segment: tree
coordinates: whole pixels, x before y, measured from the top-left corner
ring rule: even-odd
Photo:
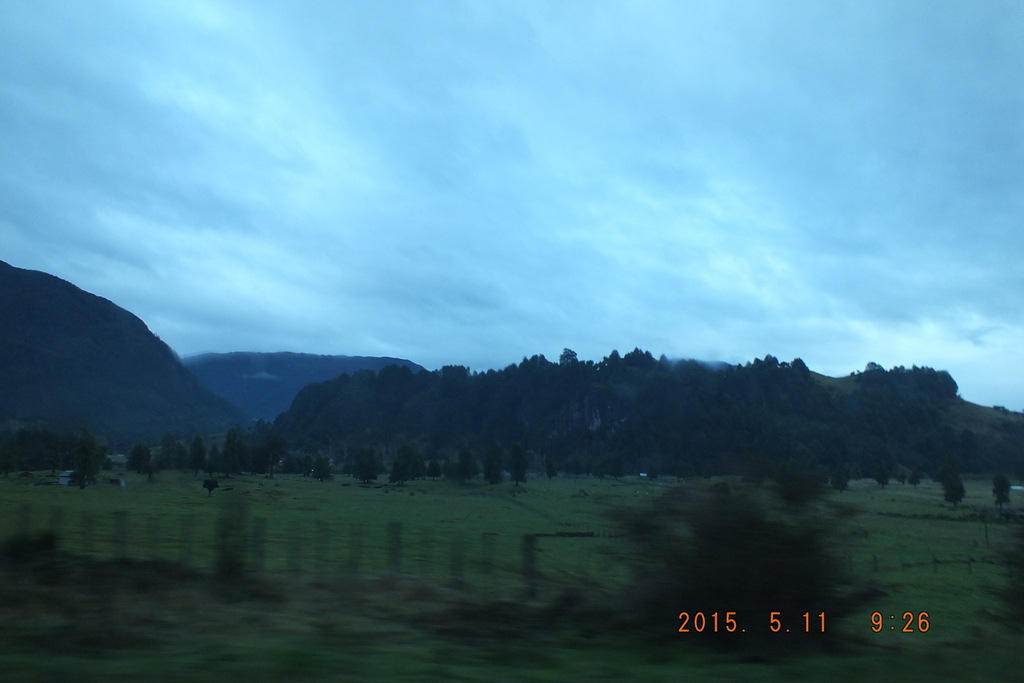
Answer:
[[[324,455],[318,455],[314,460],[312,470],[312,477],[320,481],[330,478],[330,460]]]
[[[849,473],[845,465],[838,465],[833,472],[830,478],[830,484],[832,488],[840,492],[844,491],[848,488],[849,478]]]
[[[436,480],[436,478],[442,475],[440,463],[436,460],[431,460],[427,469],[427,475],[431,477],[432,480]]]
[[[521,481],[526,482],[526,472],[528,463],[526,454],[524,448],[520,443],[516,442],[510,447],[510,474],[517,487]]]
[[[128,469],[141,474],[145,473],[146,469],[150,462],[151,456],[151,452],[148,446],[142,443],[136,443],[133,447],[129,454],[127,465]]]
[[[413,479],[423,475],[423,460],[418,448],[412,443],[408,441],[402,441],[399,446],[389,479],[392,483],[397,482],[402,486],[406,480]]]
[[[475,477],[480,471],[479,465],[475,456],[468,448],[464,447],[460,450],[458,464],[457,477],[460,482],[465,482]]]
[[[944,491],[944,498],[947,502],[951,502],[955,506],[964,499],[965,489],[961,479],[958,474],[953,473],[948,475],[942,483]]]
[[[275,466],[288,456],[288,445],[286,439],[278,433],[265,433],[254,450],[253,459],[253,465],[255,472],[266,473],[269,478],[273,478]]]
[[[205,466],[206,458],[206,446],[201,436],[197,435],[193,440],[190,446],[189,453],[189,465],[194,471],[194,477],[197,477],[198,473]]]
[[[1010,481],[1006,475],[999,473],[993,479],[993,492],[996,502],[999,506],[1001,515],[1003,510],[1003,504],[1009,501]]]
[[[215,444],[211,446],[211,447],[208,453],[204,470],[211,477],[214,472],[219,470],[221,466],[221,456],[219,447]]]
[[[484,460],[484,476],[490,484],[495,485],[501,483],[503,479],[502,459],[502,452],[500,447],[496,445],[488,450]]]
[[[575,364],[579,361],[577,355],[572,349],[564,348],[559,358],[559,365],[563,366]]]
[[[243,450],[245,450],[245,445],[242,439],[240,431],[236,428],[232,428],[227,432],[225,444],[221,460],[221,468],[225,475],[229,476],[233,473],[240,473],[244,458]]]
[[[3,471],[5,479],[9,477],[9,472],[16,469],[18,465],[16,451],[10,440],[0,447],[0,467]]]
[[[883,488],[889,483],[890,475],[890,468],[885,462],[879,461],[875,469],[874,477],[879,486]]]
[[[908,478],[907,482],[915,487],[915,489],[921,480],[921,474],[917,469],[913,470]]]
[[[556,466],[552,460],[548,460],[546,467],[546,475],[549,480],[555,477],[557,474]]]
[[[355,457],[355,476],[363,483],[368,483],[376,479],[381,470],[381,464],[374,449],[370,447],[364,447],[358,450]]]
[[[212,478],[208,478],[204,480],[203,487],[208,490],[208,497],[211,495],[213,490],[219,487],[219,484],[217,480]]]
[[[87,429],[78,439],[75,449],[75,468],[71,476],[72,483],[76,484],[83,490],[87,484],[94,484],[107,450],[106,446],[102,445]]]

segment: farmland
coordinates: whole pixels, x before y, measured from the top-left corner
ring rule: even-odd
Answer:
[[[556,606],[574,589],[584,594],[595,614],[612,610],[627,592],[629,575],[621,559],[630,551],[608,510],[652,506],[721,481],[570,478],[532,479],[522,486],[421,480],[399,485],[360,486],[346,476],[325,483],[301,476],[223,478],[211,496],[191,474],[166,472],[153,479],[126,473],[126,487],[103,484],[80,489],[44,484],[55,479],[43,473],[0,480],[0,538],[52,530],[71,557],[87,556],[90,567],[108,567],[122,587],[97,590],[73,581],[26,583],[8,570],[0,616],[3,638],[15,645],[0,655],[0,667],[25,681],[73,670],[76,680],[129,680],[144,675],[155,680],[277,680],[287,672],[296,680],[679,680],[684,674],[707,680],[861,680],[884,669],[886,678],[913,680],[984,680],[1022,665],[1021,639],[991,618],[1003,609],[992,591],[1006,582],[1006,568],[998,561],[1017,524],[995,521],[990,479],[966,480],[967,497],[956,509],[942,501],[941,487],[932,482],[879,488],[873,481],[857,480],[844,493],[830,492],[809,513],[831,526],[832,551],[856,580],[876,587],[875,599],[838,625],[846,645],[840,652],[742,656],[703,649],[682,634],[669,642],[588,625],[585,619],[562,618]],[[243,500],[246,578],[234,579],[230,589],[210,577],[217,558],[219,518]],[[523,535],[536,535],[535,578],[524,576]],[[871,613],[883,614],[882,632],[872,632]],[[903,633],[905,611],[914,614],[913,632]],[[915,619],[928,612],[927,633]],[[534,598],[523,592],[534,581]],[[734,491],[746,487],[729,478]]]

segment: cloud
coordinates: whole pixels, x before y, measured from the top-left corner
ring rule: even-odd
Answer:
[[[445,3],[100,3],[88,6],[9,2],[0,13],[0,259],[51,272],[132,310],[179,352],[254,350],[404,356],[432,368],[449,362],[496,368],[538,352],[553,358],[567,345],[588,359],[639,346],[658,354],[742,362],[754,356],[802,357],[814,368],[841,375],[871,362],[949,368],[969,399],[1021,408],[1023,372],[1010,359],[1024,332],[1022,301],[1024,125],[1024,13],[1012,2],[973,7],[927,3]]]

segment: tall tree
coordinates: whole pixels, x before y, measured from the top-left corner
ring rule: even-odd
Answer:
[[[427,476],[431,477],[432,480],[436,480],[436,478],[441,476],[442,474],[440,463],[436,460],[430,460],[427,470]]]
[[[127,465],[128,469],[141,474],[145,473],[151,459],[151,452],[149,447],[145,444],[141,443],[136,443],[133,447],[129,454]]]
[[[466,447],[462,447],[459,452],[458,469],[457,479],[461,482],[465,482],[476,477],[480,470],[478,462],[472,451]]]
[[[368,483],[376,479],[381,470],[381,464],[374,449],[370,447],[363,447],[355,454],[355,475],[357,479],[364,483]]]
[[[392,470],[388,480],[393,483],[397,482],[402,486],[406,480],[413,479],[423,475],[423,461],[419,449],[411,442],[403,440],[399,445],[395,460],[392,465]]]
[[[500,446],[494,445],[488,451],[484,460],[484,475],[488,482],[493,485],[500,484],[503,478],[502,461],[502,452]]]
[[[221,471],[221,455],[219,447],[214,443],[209,450],[204,468],[204,470],[211,478],[215,471]]]
[[[845,465],[838,465],[834,470],[830,478],[830,484],[832,488],[840,492],[844,491],[848,488],[849,478],[849,474]]]
[[[84,489],[87,484],[94,484],[108,447],[102,444],[86,429],[79,438],[75,450],[75,468],[71,477],[72,482]]]
[[[876,466],[875,470],[874,477],[879,486],[883,488],[889,483],[890,475],[890,469],[889,465],[882,461],[879,461]]]
[[[331,477],[330,466],[330,461],[326,456],[321,454],[314,459],[312,470],[312,477],[317,479],[319,481],[323,481]]]
[[[197,477],[199,471],[205,467],[207,453],[205,443],[201,436],[198,435],[192,440],[189,451],[189,466],[194,470],[194,477]]]
[[[243,457],[243,451],[245,447],[240,431],[236,428],[232,428],[227,433],[224,449],[221,458],[222,462],[221,467],[225,475],[237,474],[241,472]]]
[[[557,470],[553,460],[548,459],[546,466],[546,475],[549,480],[553,479],[557,474]]]
[[[959,475],[954,473],[947,475],[942,484],[944,491],[944,498],[947,502],[951,502],[956,507],[959,502],[961,502],[965,495],[965,488]]]
[[[528,462],[525,450],[521,444],[517,442],[510,447],[510,474],[517,487],[521,481],[526,482],[526,473]]]
[[[1000,514],[1002,514],[1004,503],[1009,502],[1010,482],[1006,474],[998,473],[993,479],[993,492],[996,502],[999,506],[1000,510]]]

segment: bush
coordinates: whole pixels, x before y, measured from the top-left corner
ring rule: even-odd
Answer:
[[[633,580],[623,600],[632,628],[651,631],[651,635],[677,636],[680,612],[703,613],[709,621],[715,612],[721,620],[718,634],[709,629],[686,636],[723,647],[734,648],[821,644],[830,641],[837,620],[850,613],[859,601],[849,590],[850,582],[829,549],[828,519],[813,520],[792,504],[781,508],[741,492],[730,495],[710,492],[692,498],[667,498],[651,509],[623,509],[614,514],[631,549],[625,557],[632,567]],[[829,625],[825,633],[804,631],[803,613],[812,614],[812,627],[817,614],[826,612]],[[791,633],[769,631],[769,615],[778,611],[785,624],[794,628]],[[725,613],[731,612],[744,633],[725,631]]]

